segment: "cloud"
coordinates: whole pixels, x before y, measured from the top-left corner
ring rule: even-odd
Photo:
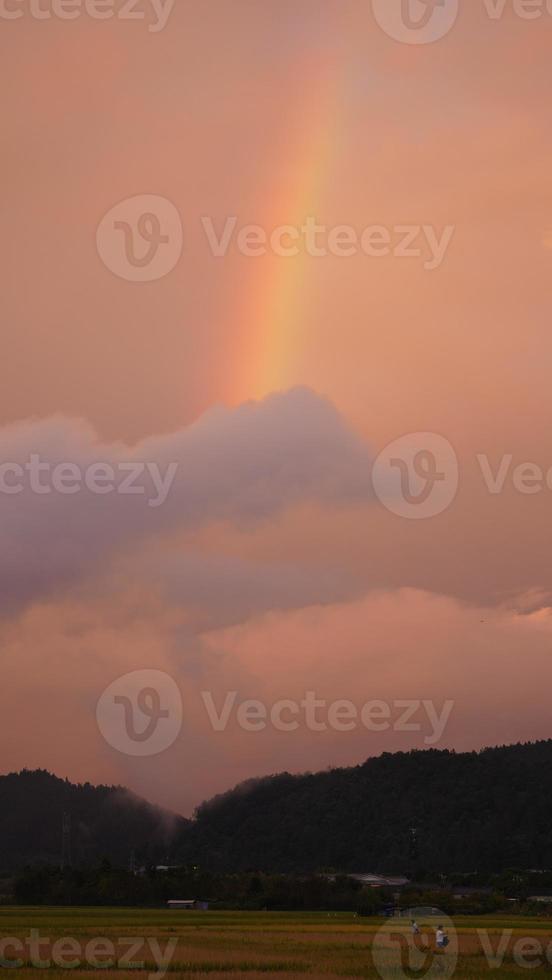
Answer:
[[[211,692],[219,714],[228,691],[238,691],[236,705],[250,698],[269,706],[281,699],[299,702],[309,690],[327,705],[345,699],[359,708],[368,701],[383,701],[389,708],[391,722],[401,714],[397,704],[404,700],[431,702],[436,715],[445,717],[444,705],[455,702],[435,747],[468,750],[488,745],[549,737],[549,704],[546,683],[537,695],[534,679],[548,677],[552,616],[549,608],[522,615],[507,606],[483,608],[435,594],[413,589],[374,592],[356,601],[263,615],[245,624],[203,635],[202,690]],[[421,726],[419,730],[389,726],[376,733],[358,725],[350,731],[308,731],[303,723],[296,732],[277,732],[270,726],[254,734],[240,728],[234,711],[217,747],[215,734],[205,749],[211,758],[237,759],[243,777],[288,769],[295,771],[353,764],[380,752],[427,748],[426,737],[432,736],[432,725],[421,707],[412,720]],[[320,709],[318,719],[327,722],[327,709]],[[196,727],[202,723],[197,712]]]
[[[247,560],[231,555],[203,555],[199,553],[171,556],[161,555],[153,568],[152,555],[148,550],[142,572],[145,578],[161,588],[168,601],[178,603],[186,608],[190,621],[198,631],[237,624],[265,611],[300,608],[317,603],[333,603],[347,599],[362,592],[362,586],[343,568],[326,563],[321,565],[280,561],[266,562]]]
[[[4,491],[0,496],[3,518],[0,534],[0,585],[4,607],[77,584],[107,565],[113,556],[151,537],[224,519],[245,526],[271,518],[294,504],[310,499],[332,505],[370,499],[370,459],[367,447],[346,424],[331,403],[306,388],[299,388],[233,409],[213,408],[192,425],[170,435],[149,438],[130,448],[120,444],[99,443],[93,430],[85,423],[60,417],[11,425],[0,431],[0,459]],[[78,485],[74,482],[75,466],[80,475]]]
[[[236,710],[246,699],[258,699],[269,707],[282,698],[300,702],[309,690],[328,703],[347,699],[360,709],[367,701],[380,700],[388,703],[392,722],[403,714],[397,701],[429,699],[440,718],[447,700],[455,703],[437,746],[467,750],[490,744],[548,737],[550,725],[547,683],[534,684],[548,677],[552,620],[549,609],[524,616],[507,607],[484,609],[418,590],[378,591],[354,601],[266,614],[233,628],[185,636],[186,614],[146,588],[78,603],[74,598],[32,605],[16,620],[0,624],[0,638],[9,681],[0,691],[0,733],[5,767],[41,766],[73,779],[119,783],[186,815],[202,800],[247,778],[281,770],[300,771],[359,763],[380,752],[425,748],[435,724],[420,708],[412,720],[421,730],[387,729],[374,732],[359,724],[352,731],[308,730],[302,714],[296,731],[246,731],[237,723]],[[136,669],[165,670],[179,686],[184,706],[182,732],[163,756],[135,759],[115,750],[103,740],[96,722],[96,700],[114,679]],[[201,694],[210,691],[219,714],[229,691],[238,693],[225,731],[214,731]],[[326,709],[316,715],[326,722]]]

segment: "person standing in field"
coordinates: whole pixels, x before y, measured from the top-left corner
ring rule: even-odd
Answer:
[[[436,931],[436,945],[438,951],[443,952],[448,944],[448,938],[442,926],[443,925],[439,925]]]
[[[413,944],[418,950],[420,952],[426,954],[430,951],[430,947],[417,922],[415,919],[411,920],[411,925]]]

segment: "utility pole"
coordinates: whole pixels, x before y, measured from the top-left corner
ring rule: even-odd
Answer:
[[[410,828],[409,841],[409,855],[411,870],[412,875],[417,869],[419,854],[419,845],[418,828],[414,827]]]
[[[64,811],[62,815],[62,837],[61,870],[71,866],[71,816],[69,812]]]

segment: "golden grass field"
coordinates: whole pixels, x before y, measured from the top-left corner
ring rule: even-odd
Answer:
[[[47,963],[56,940],[71,938],[80,950],[79,966],[31,966],[27,944],[19,955],[24,964],[5,972],[29,980],[43,973],[50,977],[88,980],[93,972],[108,980],[154,976],[161,978],[149,941],[161,952],[174,947],[168,968],[169,974],[197,980],[231,978],[235,980],[291,980],[308,977],[335,978],[360,977],[398,980],[405,976],[451,976],[473,980],[492,974],[506,980],[528,976],[552,976],[552,966],[545,956],[549,943],[552,960],[552,921],[532,918],[459,918],[455,920],[459,956],[455,968],[448,950],[444,957],[434,958],[428,973],[403,971],[395,944],[391,944],[378,932],[383,920],[361,919],[347,913],[170,912],[163,910],[88,908],[33,908],[9,907],[0,909],[0,938],[15,937],[23,942],[34,928],[41,938],[40,957]],[[115,964],[130,951],[130,940],[142,940],[132,958],[141,965],[131,969],[124,965],[95,967],[86,962],[86,945],[100,937],[113,943]],[[501,965],[488,966],[478,930],[483,930],[494,950],[502,938],[504,956]],[[526,965],[513,959],[515,943],[532,937],[540,946],[542,953],[533,951]],[[383,974],[375,968],[373,956],[374,942],[384,951],[376,959],[384,963]],[[15,959],[15,949],[5,947],[5,960]],[[65,960],[75,958],[75,947]],[[97,959],[105,964],[105,956]]]

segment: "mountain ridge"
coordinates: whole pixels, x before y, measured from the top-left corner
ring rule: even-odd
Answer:
[[[56,864],[62,861],[62,822],[64,812],[69,816],[70,824],[66,846],[66,860],[81,865],[105,860],[121,866],[128,865],[133,850],[142,861],[153,860],[164,856],[174,837],[176,830],[187,822],[185,818],[148,802],[123,786],[94,785],[89,782],[73,783],[43,769],[25,769],[0,776],[0,866],[7,870],[33,863]]]
[[[61,813],[71,812],[73,862],[84,865],[105,858],[125,868],[132,850],[138,862],[195,865],[214,872],[264,871],[286,873],[308,873],[330,869],[345,872],[487,871],[494,872],[509,867],[552,867],[552,832],[549,819],[549,801],[552,796],[552,739],[464,752],[433,749],[381,755],[356,766],[300,774],[280,773],[249,780],[199,805],[192,821],[157,807],[122,787],[75,785],[43,770],[26,770],[0,777],[0,866],[13,867],[26,863],[59,861],[61,850]]]

